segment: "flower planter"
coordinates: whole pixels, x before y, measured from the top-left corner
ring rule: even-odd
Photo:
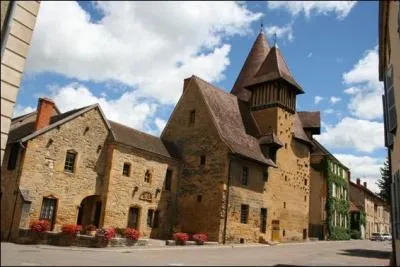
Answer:
[[[138,241],[137,240],[127,239],[126,240],[126,246],[132,246],[136,245]]]
[[[96,230],[92,230],[94,231],[90,231],[89,230],[88,235],[92,236],[96,236]]]
[[[75,244],[76,236],[77,235],[65,233],[60,233],[59,238],[59,246],[71,246]]]

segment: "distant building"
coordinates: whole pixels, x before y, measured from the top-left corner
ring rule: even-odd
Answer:
[[[399,132],[400,118],[400,5],[399,1],[379,1],[379,79],[384,82],[385,90],[383,97],[384,116],[385,128],[385,145],[388,149],[389,165],[392,178],[392,217],[394,254],[397,265],[400,265],[400,136]]]
[[[40,1],[2,1],[1,2],[1,151],[0,166],[2,163],[5,149],[15,104],[19,89],[27,58],[36,21],[40,5]]]
[[[321,239],[349,239],[348,231],[350,227],[349,212],[349,188],[350,172],[348,168],[343,164],[315,139],[313,139],[314,148],[311,154],[310,195],[310,227],[309,236]]]
[[[388,204],[382,199],[370,190],[367,188],[367,184],[365,181],[362,186],[359,178],[358,180],[357,178],[356,183],[350,181],[350,198],[353,206],[351,211],[352,215],[352,219],[357,219],[359,216],[364,217],[363,222],[360,229],[362,239],[369,239],[373,233],[391,233],[390,212],[390,208]],[[354,215],[358,213],[360,215]]]

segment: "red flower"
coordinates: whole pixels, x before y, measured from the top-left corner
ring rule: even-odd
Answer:
[[[110,228],[106,229],[98,229],[96,232],[96,236],[103,236],[104,239],[108,241],[109,240],[110,240],[115,237],[116,232],[114,228]]]
[[[30,229],[35,232],[45,232],[49,230],[50,226],[49,222],[46,220],[34,220],[36,221],[32,221],[30,225]]]
[[[173,236],[174,240],[184,245],[185,244],[187,243],[185,242],[189,240],[189,235],[186,233],[175,233]]]
[[[80,225],[70,224],[65,224],[67,225],[63,225],[61,230],[62,230],[63,233],[75,235],[80,231],[81,231],[81,227]]]
[[[125,231],[125,237],[131,240],[134,240],[135,241],[139,239],[140,234],[138,230],[131,228],[127,228]]]
[[[208,241],[208,235],[203,233],[197,233],[199,234],[194,234],[192,237],[195,242],[196,240],[196,243],[200,244],[204,244],[204,242]]]

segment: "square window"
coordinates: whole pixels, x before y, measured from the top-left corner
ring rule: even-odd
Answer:
[[[249,205],[242,204],[241,206],[240,221],[241,223],[246,224],[248,223],[249,207]]]
[[[123,175],[129,177],[130,175],[130,169],[131,165],[128,163],[124,163],[123,168]]]
[[[241,181],[242,185],[248,185],[248,169],[247,167],[243,167],[242,170],[242,177]]]

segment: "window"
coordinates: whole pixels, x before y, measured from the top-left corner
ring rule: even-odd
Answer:
[[[151,181],[151,174],[150,170],[146,170],[144,181],[148,183],[152,182]]]
[[[195,110],[194,110],[190,111],[189,125],[194,125],[195,121],[195,117],[196,113]]]
[[[283,202],[283,207],[286,208],[286,202]]]
[[[261,208],[260,213],[260,230],[262,233],[266,233],[267,223],[267,209],[265,208]]]
[[[206,156],[202,155],[200,159],[200,165],[205,165],[206,161]]]
[[[242,204],[241,207],[240,222],[244,224],[247,224],[248,222],[249,209],[249,205]]]
[[[305,194],[304,199],[305,203],[307,200],[307,196]]]
[[[14,170],[16,166],[17,161],[19,152],[19,145],[20,144],[16,143],[12,145],[9,157],[7,169],[10,170]]]
[[[158,210],[157,209],[154,213],[153,228],[158,228],[159,224],[159,217],[160,211]]]
[[[130,169],[131,165],[128,163],[124,163],[123,168],[123,175],[129,177],[130,175]]]
[[[335,183],[332,183],[332,197],[336,197],[336,187]]]
[[[306,179],[304,179],[304,185],[307,186],[308,180]]]
[[[201,202],[202,200],[202,195],[197,195],[197,202]]]
[[[66,156],[64,168],[65,171],[73,173],[74,171],[76,156],[76,152],[71,150],[72,151],[67,151]]]
[[[43,198],[41,210],[40,215],[40,220],[47,220],[50,222],[51,226],[51,230],[52,230],[55,222],[56,213],[57,201],[57,200],[58,199],[45,197],[46,198]]]
[[[147,225],[150,227],[152,227],[152,223],[153,219],[154,211],[153,209],[149,209],[147,215]]]
[[[167,170],[166,174],[165,183],[165,190],[167,191],[171,191],[172,175],[172,170]]]
[[[284,238],[286,234],[286,233],[285,229],[283,229],[282,234]]]
[[[242,177],[241,181],[242,185],[247,185],[248,183],[248,169],[247,167],[243,167],[242,170]]]
[[[393,81],[393,67],[391,66],[387,69],[385,80],[384,86],[385,84],[385,93],[387,100],[387,112],[388,126],[388,130],[389,132],[394,134],[397,127],[397,119],[395,103],[395,97]]]

